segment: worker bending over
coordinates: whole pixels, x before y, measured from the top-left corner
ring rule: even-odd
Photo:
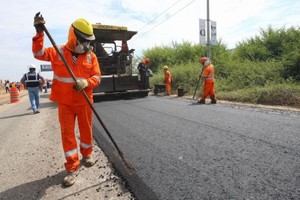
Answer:
[[[205,100],[207,96],[210,96],[211,102],[212,104],[216,104],[215,92],[214,83],[214,67],[211,63],[210,60],[205,57],[200,58],[200,62],[203,67],[203,69],[202,74],[199,75],[204,81],[203,91],[202,96],[198,102],[198,103],[203,104],[205,104]]]

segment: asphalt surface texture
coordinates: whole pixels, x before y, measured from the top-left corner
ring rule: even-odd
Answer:
[[[260,200],[271,199],[285,200],[300,199],[300,113],[298,109],[288,109],[280,107],[272,107],[224,102],[220,101],[214,105],[209,103],[201,105],[192,100],[175,96],[165,96],[157,95],[144,98],[132,99],[121,99],[113,101],[106,101],[95,103],[94,107],[100,115],[104,123],[126,159],[136,170],[132,175],[120,159],[109,137],[94,117],[94,127],[95,137],[101,147],[126,180],[134,193],[137,199],[182,200],[196,200],[209,199],[220,200],[247,199]]]
[[[20,91],[20,102],[14,103],[10,103],[10,95],[3,92],[0,95],[0,156],[1,160],[0,165],[0,200],[80,200],[84,199],[99,200],[135,200],[134,195],[128,188],[125,180],[121,178],[107,157],[94,141],[94,157],[97,161],[95,165],[89,168],[80,167],[76,183],[70,187],[63,187],[61,183],[66,173],[64,166],[65,160],[61,142],[59,122],[58,121],[56,104],[49,101],[49,93],[41,93],[41,101],[40,114],[34,114],[30,107],[29,99],[26,91]],[[78,127],[76,127],[76,134],[78,138]]]

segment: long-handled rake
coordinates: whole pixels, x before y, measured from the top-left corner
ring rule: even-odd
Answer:
[[[204,70],[204,68],[202,68],[202,70],[199,76],[196,86],[193,96],[192,100],[196,100],[193,98],[195,98],[196,92],[198,88],[201,78],[202,74]]]

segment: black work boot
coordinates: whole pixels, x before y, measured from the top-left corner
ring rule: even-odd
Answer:
[[[205,104],[205,99],[201,99],[197,102],[200,104]]]
[[[212,97],[211,100],[211,104],[216,104],[217,102],[216,98],[214,97]]]

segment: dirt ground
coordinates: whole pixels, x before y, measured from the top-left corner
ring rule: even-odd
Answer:
[[[61,199],[77,199],[124,200],[135,199],[133,195],[127,188],[125,183],[117,174],[108,159],[95,142],[94,145],[94,157],[97,161],[95,165],[90,168],[80,167],[80,172],[76,182],[73,186],[66,188],[61,185],[63,178],[66,174],[64,167],[64,158],[60,135],[60,129],[57,117],[57,109],[55,104],[49,101],[49,94],[41,93],[41,113],[33,115],[26,90],[20,92],[20,102],[16,103],[10,103],[10,95],[1,90],[0,95],[0,155],[1,159],[0,170],[0,200],[16,200],[41,199],[46,200]],[[77,127],[76,132],[78,133]]]

